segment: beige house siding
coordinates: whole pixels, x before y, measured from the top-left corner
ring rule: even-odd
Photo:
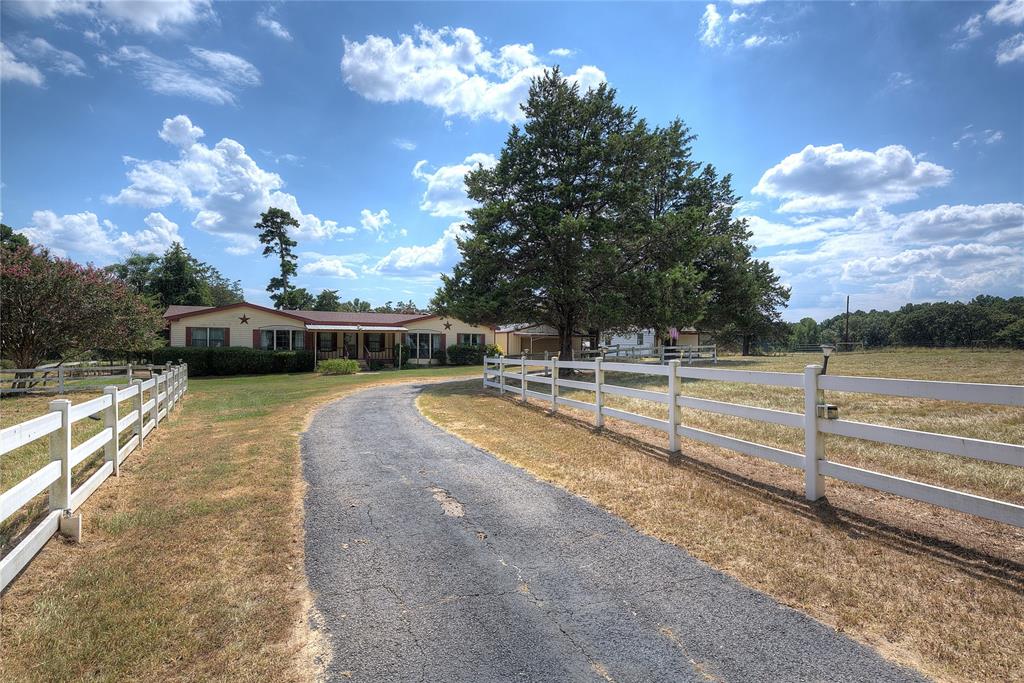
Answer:
[[[230,329],[230,346],[252,347],[253,330],[265,327],[282,329],[305,330],[304,322],[293,318],[268,312],[255,308],[240,306],[232,309],[191,315],[170,323],[170,347],[184,347],[186,343],[186,327],[214,327]],[[241,323],[240,318],[243,314],[249,318],[246,324]]]
[[[485,344],[495,344],[495,334],[493,329],[489,327],[472,325],[455,319],[434,316],[429,318],[414,321],[404,325],[410,333],[421,332],[444,335],[443,347],[446,348],[457,343],[458,334],[484,334]],[[410,364],[427,365],[430,361],[425,359],[410,359]],[[451,329],[445,329],[445,323],[451,323]]]

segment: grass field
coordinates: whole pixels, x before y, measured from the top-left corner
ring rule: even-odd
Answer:
[[[563,408],[556,418],[548,414],[549,403],[531,400],[527,406],[474,382],[431,387],[418,399],[422,412],[446,429],[545,479],[580,494],[619,515],[640,530],[677,545],[735,578],[880,649],[885,655],[942,680],[1024,680],[1024,530],[826,479],[828,502],[811,505],[803,500],[803,471],[682,439],[683,456],[677,466],[667,463],[665,434],[610,418],[603,432],[594,431],[590,413]],[[1024,469],[901,448],[829,437],[826,448],[830,459],[1017,502],[1024,502]],[[828,392],[842,418],[1024,444],[1024,415],[1020,409]],[[842,354],[831,359],[828,373],[1024,385],[1024,352],[943,351]],[[802,391],[705,381],[687,381],[682,392],[692,396],[802,412]],[[802,431],[684,410],[682,423],[802,453]],[[721,361],[719,367],[796,372],[821,359],[811,354]],[[605,394],[607,405],[663,418],[664,406]],[[663,390],[653,378],[607,372],[606,382]],[[592,401],[592,393],[562,390],[562,395]]]
[[[417,370],[325,377],[309,374],[191,380],[189,392],[171,415],[122,466],[122,477],[108,480],[83,506],[84,534],[80,546],[53,539],[0,599],[0,681],[110,680],[302,680],[310,677],[312,662],[304,619],[309,605],[302,560],[302,479],[297,438],[316,405],[372,384],[480,374],[476,367]],[[5,488],[47,460],[45,438],[40,446],[25,447],[2,458]],[[31,397],[0,401],[0,425],[6,426],[40,414],[50,399]],[[77,445],[100,425],[87,419],[73,437]]]

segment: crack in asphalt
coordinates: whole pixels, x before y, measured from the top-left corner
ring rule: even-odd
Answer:
[[[301,440],[306,482],[306,572],[333,651],[328,676],[336,680],[405,681],[674,681],[741,680],[920,681],[922,676],[885,661],[874,651],[706,566],[680,549],[636,532],[619,518],[447,434],[421,417],[413,404],[418,387],[403,385],[361,391],[320,411]]]

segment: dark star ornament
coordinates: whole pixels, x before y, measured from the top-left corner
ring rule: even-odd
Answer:
[[[249,317],[244,314],[240,317],[240,323],[243,324],[248,324],[249,318]]]
[[[447,320],[444,324],[445,331],[446,330],[450,330],[452,326],[453,325],[449,322]]]

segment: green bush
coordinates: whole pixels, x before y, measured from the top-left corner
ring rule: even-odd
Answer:
[[[347,375],[357,373],[360,369],[357,361],[350,359],[329,359],[320,361],[317,367],[318,372],[325,375]]]
[[[450,345],[447,350],[448,362],[453,365],[477,365],[482,364],[485,347],[467,344]]]
[[[314,370],[315,361],[313,351],[271,351],[241,347],[166,347],[153,351],[150,355],[150,362],[161,365],[167,362],[177,363],[180,361],[188,364],[190,376],[212,375],[217,376],[303,372],[309,372]]]
[[[431,355],[432,364],[435,363],[438,365],[443,365],[447,364],[447,355],[446,350],[442,348],[437,348]]]

